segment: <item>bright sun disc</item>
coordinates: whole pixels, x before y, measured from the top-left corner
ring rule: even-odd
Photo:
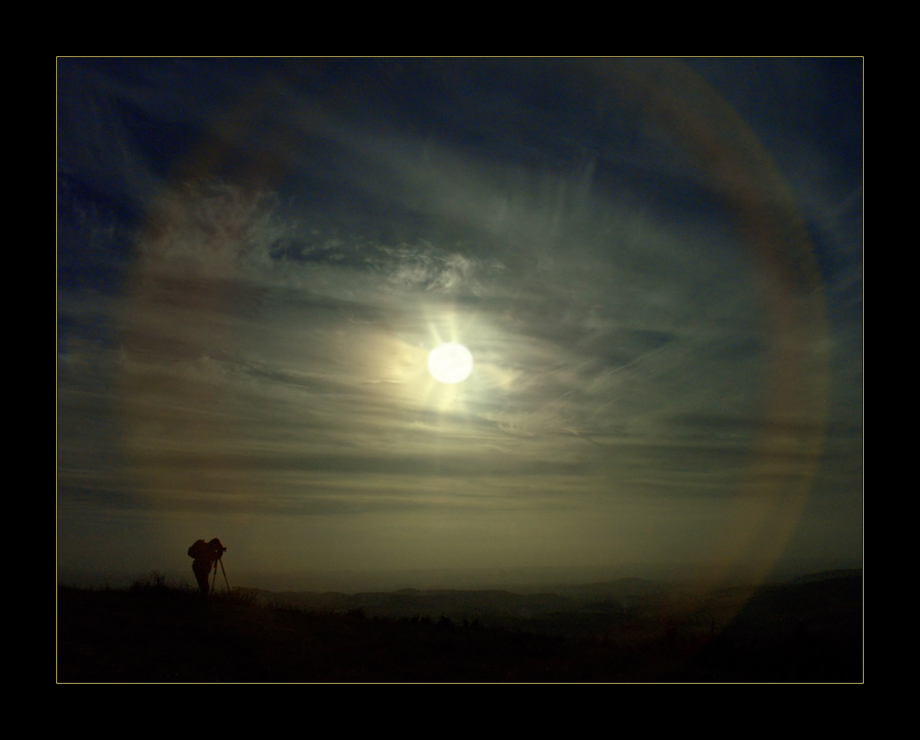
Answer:
[[[446,384],[454,384],[459,383],[467,379],[472,371],[473,363],[472,355],[466,347],[460,344],[452,343],[444,343],[429,352],[428,367],[431,375],[440,382]]]

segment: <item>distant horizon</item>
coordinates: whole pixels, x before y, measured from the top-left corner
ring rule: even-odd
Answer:
[[[756,585],[741,572],[728,581],[712,578],[712,574],[723,570],[714,565],[697,564],[680,566],[660,564],[636,564],[617,566],[594,566],[549,568],[536,566],[514,568],[448,569],[417,569],[378,571],[314,571],[308,570],[273,573],[235,572],[230,562],[226,572],[232,588],[252,588],[275,592],[294,591],[359,593],[380,591],[387,592],[403,589],[432,590],[503,590],[529,592],[544,586],[572,586],[603,583],[632,578],[662,582],[709,583],[717,579],[723,586],[740,585]],[[187,573],[177,568],[156,569],[140,572],[113,569],[100,572],[61,568],[58,575],[59,585],[87,588],[111,587],[124,588],[155,571],[176,584],[193,587],[195,582],[190,567]],[[813,561],[781,566],[770,573],[763,583],[779,583],[814,574],[863,569],[860,561]],[[218,573],[219,588],[223,590],[222,574]]]

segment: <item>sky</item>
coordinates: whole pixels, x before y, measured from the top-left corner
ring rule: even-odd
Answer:
[[[722,579],[862,565],[863,509],[862,59],[168,59],[57,59],[57,556],[59,573],[178,572],[193,581],[186,549],[197,539],[221,538],[238,585],[301,586],[320,574],[403,573],[401,586],[442,586],[450,573],[480,573],[482,582],[510,573],[636,573],[672,568]],[[428,371],[429,352],[446,341],[465,345],[474,359],[470,377],[449,386]]]

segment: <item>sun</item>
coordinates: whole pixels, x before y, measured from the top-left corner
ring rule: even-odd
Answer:
[[[435,348],[429,353],[428,362],[428,367],[431,374],[438,381],[445,384],[456,384],[468,379],[473,367],[473,359],[469,350],[461,344],[453,343],[444,343]]]

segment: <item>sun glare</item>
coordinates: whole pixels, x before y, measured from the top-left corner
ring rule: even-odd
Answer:
[[[431,374],[438,381],[445,384],[457,384],[467,379],[472,371],[473,363],[472,355],[466,347],[460,344],[452,343],[443,343],[429,353],[428,362],[428,367]]]

